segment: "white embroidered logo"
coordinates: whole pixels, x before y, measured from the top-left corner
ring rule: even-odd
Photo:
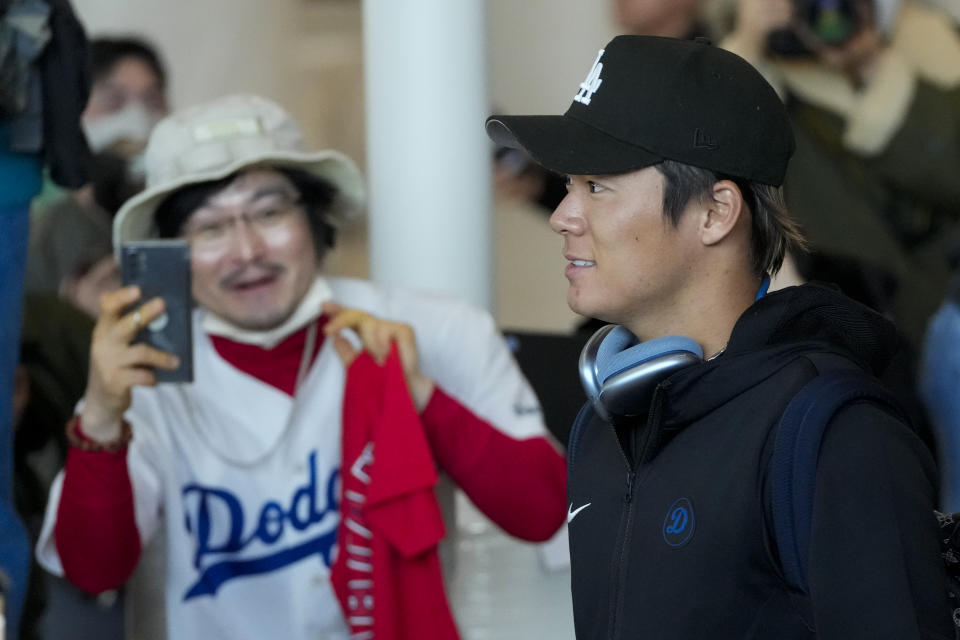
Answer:
[[[571,503],[568,509],[567,520],[567,524],[571,523],[576,516],[582,511],[588,507],[592,505],[592,503],[588,503],[573,510],[573,504]]]
[[[586,78],[580,85],[580,91],[574,96],[574,101],[579,102],[585,105],[589,105],[591,101],[593,94],[596,93],[602,83],[600,76],[604,65],[599,61],[604,53],[602,48],[598,54],[597,58]]]

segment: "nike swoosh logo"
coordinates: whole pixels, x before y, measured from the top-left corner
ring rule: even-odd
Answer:
[[[540,414],[541,412],[540,407],[535,405],[522,405],[518,403],[514,405],[514,409],[515,415],[520,416],[536,414]]]
[[[568,509],[567,520],[568,525],[581,511],[592,505],[592,503],[588,503],[580,507],[573,511],[573,504],[571,503]]]

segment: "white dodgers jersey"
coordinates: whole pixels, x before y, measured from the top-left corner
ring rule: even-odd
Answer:
[[[346,640],[350,637],[329,580],[339,521],[340,443],[344,369],[329,341],[324,344],[295,398],[231,366],[217,354],[202,327],[202,311],[197,311],[194,330],[195,381],[191,384],[135,389],[132,406],[126,416],[135,434],[127,454],[136,507],[136,523],[144,545],[163,526],[166,534],[166,613],[168,638],[243,639],[265,638]],[[459,301],[374,286],[364,281],[329,280],[335,303],[365,310],[382,318],[410,323],[415,329],[422,371],[472,411],[512,437],[523,438],[546,434],[532,389],[523,377],[489,316]],[[59,476],[53,487],[37,555],[45,569],[63,575],[52,536],[62,481]]]

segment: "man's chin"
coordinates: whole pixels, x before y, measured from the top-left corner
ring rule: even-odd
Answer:
[[[240,328],[249,331],[269,331],[275,329],[280,326],[292,315],[288,313],[284,315],[250,318],[252,317],[245,317],[228,320]]]
[[[253,292],[231,291],[225,296],[221,296],[217,303],[208,307],[211,311],[237,328],[250,331],[265,331],[273,329],[282,324],[294,312],[296,305],[289,302],[280,290]]]
[[[568,296],[567,300],[568,306],[573,312],[585,318],[598,320],[608,324],[623,324],[623,320],[620,315],[609,309],[597,304],[592,304],[580,297]]]
[[[282,325],[292,314],[294,308],[282,311],[273,311],[261,309],[251,310],[236,310],[212,311],[221,318],[237,328],[248,331],[270,331]]]
[[[574,312],[582,316],[589,318],[595,318],[596,309],[586,301],[580,293],[572,288],[568,290],[567,301],[568,307]]]

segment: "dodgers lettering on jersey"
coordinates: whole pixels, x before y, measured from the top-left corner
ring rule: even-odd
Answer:
[[[239,497],[226,488],[191,484],[184,486],[182,490],[186,529],[195,541],[194,569],[200,574],[184,596],[185,601],[198,596],[214,595],[223,584],[235,578],[272,572],[317,554],[329,569],[332,564],[337,534],[339,469],[334,469],[326,480],[325,487],[317,487],[317,453],[315,449],[308,456],[309,477],[306,484],[296,488],[286,504],[271,500],[247,514]],[[257,554],[245,553],[252,545],[257,547]],[[318,502],[321,493],[325,502]],[[306,538],[301,534],[309,530]]]

